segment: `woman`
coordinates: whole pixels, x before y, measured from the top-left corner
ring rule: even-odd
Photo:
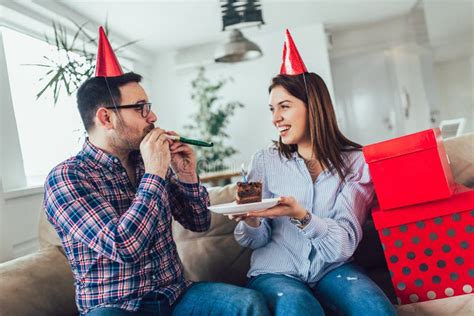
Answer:
[[[279,141],[271,148],[257,152],[252,159],[248,181],[263,181],[263,198],[281,197],[279,205],[265,211],[249,213],[245,216],[236,218],[239,222],[235,230],[235,238],[239,244],[253,249],[248,287],[259,291],[264,295],[271,310],[277,315],[324,315],[324,310],[347,315],[395,315],[395,310],[385,295],[364,273],[360,268],[350,261],[362,237],[362,225],[366,219],[374,194],[372,182],[359,145],[347,139],[339,130],[328,90],[323,80],[316,73],[309,73],[300,59],[301,73],[289,75],[284,71],[273,79],[269,88],[270,98],[269,106],[272,114],[272,122],[279,132]],[[296,50],[288,32],[287,40],[291,45],[284,51]],[[284,58],[284,60],[298,60],[299,54],[294,58]]]

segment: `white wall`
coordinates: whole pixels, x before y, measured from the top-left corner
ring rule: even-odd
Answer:
[[[5,52],[3,44],[3,38],[0,31],[0,119],[0,142],[1,146],[0,155],[0,171],[3,178],[3,184],[5,190],[24,187],[26,186],[26,179],[23,167],[23,162],[20,149],[20,145],[16,123],[12,101],[11,97],[5,56]]]
[[[278,74],[280,68],[284,38],[284,30],[277,32],[265,34],[258,34],[248,38],[260,46],[264,55],[261,59],[233,64],[209,64],[215,44],[200,47],[195,50],[191,48],[177,52],[173,52],[157,55],[153,67],[153,87],[151,93],[154,108],[159,117],[158,124],[164,128],[184,131],[182,127],[189,122],[189,115],[196,111],[197,107],[190,98],[191,90],[190,82],[197,76],[196,67],[187,67],[186,64],[208,64],[206,76],[211,79],[233,77],[234,81],[223,87],[221,95],[225,97],[225,101],[237,100],[244,104],[245,108],[237,110],[227,129],[231,138],[228,142],[239,150],[230,163],[231,167],[238,166],[244,161],[248,161],[253,153],[271,143],[270,141],[278,138],[275,128],[271,125],[271,117],[268,108],[268,94],[267,89],[272,77]],[[326,37],[322,24],[316,24],[311,26],[290,29],[292,36],[309,71],[318,73],[325,81],[332,95],[333,88],[326,41]]]
[[[29,195],[24,195],[14,196],[14,194],[4,194],[4,205],[0,210],[2,214],[0,218],[1,221],[2,243],[0,251],[0,262],[10,260],[33,252],[38,249],[38,223],[40,208],[42,204],[43,194],[36,191]]]
[[[365,128],[360,124],[352,124],[358,128],[347,128],[348,136],[363,143],[370,143],[380,141],[434,127],[439,125],[438,117],[440,102],[433,66],[433,53],[430,47],[423,10],[418,7],[404,15],[364,25],[348,27],[331,31],[333,42],[330,56],[333,69],[338,71],[337,75],[338,81],[334,81],[338,100],[357,93],[367,96],[370,100],[377,98],[380,107],[385,107],[386,114],[381,115],[380,110],[374,111],[369,110],[370,106],[356,110],[361,111],[365,109],[365,113],[358,114],[373,122]],[[385,73],[379,72],[372,85],[363,85],[358,82],[357,73],[351,72],[351,67],[345,67],[340,65],[357,65],[362,57],[368,59],[366,64],[357,68],[360,74],[374,72],[373,65],[381,57],[385,58]],[[390,82],[391,88],[384,91],[377,88],[381,81]],[[367,131],[374,131],[377,124],[382,132],[372,133]],[[355,100],[346,100],[345,104],[356,104]],[[362,91],[356,91],[359,87]]]
[[[463,117],[466,118],[465,133],[474,131],[474,97],[473,93],[474,57],[471,56],[460,59],[446,61],[435,64],[435,72],[437,80],[439,84],[439,91],[441,103],[441,108],[440,119],[443,120],[459,118]]]
[[[394,67],[396,76],[397,91],[399,95],[402,117],[401,121],[403,125],[402,130],[404,134],[409,134],[430,128],[430,111],[427,94],[424,87],[424,81],[427,80],[433,81],[433,78],[424,78],[422,74],[421,60],[422,56],[421,52],[416,47],[406,46],[394,48],[391,50],[394,63]]]
[[[38,211],[41,204],[42,195],[38,190],[34,190],[34,195],[23,197],[12,189],[26,187],[26,180],[23,168],[22,158],[11,98],[4,53],[2,37],[0,33],[0,134],[0,262],[6,261],[32,252],[37,249],[37,231]]]

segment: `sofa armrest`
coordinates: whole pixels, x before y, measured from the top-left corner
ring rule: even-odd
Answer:
[[[449,156],[451,170],[455,181],[468,187],[474,188],[474,132],[457,137],[451,138],[444,140],[444,144],[448,158]]]
[[[29,316],[30,315],[77,315],[78,313],[75,302],[75,292],[73,282],[73,278],[69,264],[64,256],[58,247],[49,247],[40,250],[36,253],[0,264],[0,315],[4,316],[15,315]]]

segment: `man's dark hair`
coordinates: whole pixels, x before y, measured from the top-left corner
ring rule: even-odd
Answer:
[[[119,87],[131,82],[140,82],[143,76],[132,72],[130,72],[117,77],[110,77],[106,78],[102,77],[94,77],[87,80],[81,85],[77,92],[77,105],[86,131],[90,131],[94,124],[94,119],[97,109],[102,106],[114,106],[113,99],[116,105],[121,104],[121,97]]]

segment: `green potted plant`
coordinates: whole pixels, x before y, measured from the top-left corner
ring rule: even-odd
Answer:
[[[94,75],[96,54],[86,49],[90,46],[97,47],[98,40],[98,36],[91,36],[84,28],[87,23],[80,25],[73,21],[76,28],[74,34],[68,34],[66,27],[53,21],[54,38],[45,37],[45,40],[56,48],[58,53],[59,58],[52,58],[47,56],[43,56],[45,62],[41,64],[28,64],[31,66],[36,66],[45,68],[45,74],[40,80],[46,83],[35,96],[39,98],[48,91],[52,92],[54,99],[54,104],[57,104],[61,89],[65,89],[68,95],[72,95],[84,81],[90,78]],[[137,42],[136,40],[127,43],[115,49],[115,53],[119,56],[122,49]],[[107,36],[110,34],[106,20],[104,30]]]
[[[209,148],[205,147],[195,147],[198,160],[198,172],[207,172],[222,171],[226,169],[225,160],[238,152],[234,147],[226,144],[226,141],[229,137],[225,130],[231,116],[233,116],[236,109],[245,107],[242,103],[235,101],[224,102],[219,95],[220,90],[233,78],[221,79],[214,83],[209,80],[205,75],[205,67],[200,67],[196,78],[191,82],[192,88],[191,98],[198,104],[197,112],[191,115],[192,123],[185,126],[185,129],[189,131],[191,136],[213,142],[214,146]]]

